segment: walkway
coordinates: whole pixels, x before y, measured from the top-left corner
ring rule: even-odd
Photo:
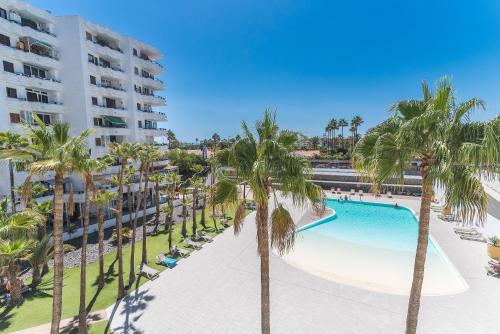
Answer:
[[[196,252],[173,269],[164,271],[159,278],[142,286],[119,304],[112,306],[106,311],[110,318],[113,333],[167,333],[171,334],[210,333],[260,333],[260,295],[259,262],[256,252],[254,213],[247,217],[243,230],[238,237],[234,237],[231,229],[216,237],[213,243],[205,245],[201,251]],[[290,266],[275,255],[271,255],[271,321],[273,334],[371,333],[398,334],[404,332],[407,297],[373,292],[354,288],[317,277]],[[498,315],[498,305],[500,298],[500,280],[486,276],[484,267],[487,260],[485,244],[461,240],[452,230],[453,225],[437,220],[433,212],[431,227],[432,235],[455,265],[471,289],[458,295],[439,297],[423,297],[418,330],[422,334],[475,333],[498,333],[500,322]],[[418,199],[374,199],[365,195],[365,200],[381,201],[405,205],[418,210]]]
[[[42,325],[22,330],[11,333],[12,334],[45,334],[50,332],[51,324],[50,323]],[[87,318],[88,320],[88,324],[91,324],[103,321],[107,319],[106,311],[104,310],[99,311],[88,314]],[[71,328],[78,328],[78,317],[74,317],[62,320],[60,324],[61,331],[63,330],[67,330]]]

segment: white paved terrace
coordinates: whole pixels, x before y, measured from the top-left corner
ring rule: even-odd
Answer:
[[[239,237],[234,237],[231,229],[216,237],[215,241],[181,262],[175,269],[164,271],[158,279],[145,284],[120,303],[110,307],[107,311],[113,333],[161,333],[178,334],[227,333],[260,333],[260,309],[259,262],[256,251],[254,212],[246,218],[245,225]],[[289,265],[273,254],[271,260],[271,321],[273,334],[370,333],[404,333],[407,297],[367,291],[336,283],[304,272]],[[453,225],[437,220],[434,213],[430,232],[468,283],[470,290],[457,295],[423,298],[419,323],[419,333],[433,334],[464,333],[498,333],[500,326],[498,311],[500,304],[500,280],[486,276],[484,268],[487,261],[485,244],[461,240],[452,230]],[[365,200],[394,203],[407,206],[418,212],[418,201],[414,199],[375,199],[365,195]],[[299,214],[300,210],[294,209],[295,215]]]

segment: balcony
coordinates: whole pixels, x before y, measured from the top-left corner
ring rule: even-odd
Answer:
[[[57,57],[51,55],[45,54],[41,54],[15,47],[7,46],[0,44],[2,48],[2,53],[7,57],[12,58],[24,63],[39,65],[43,67],[50,68],[54,68],[58,69],[60,66],[60,64]]]
[[[117,99],[122,99],[126,98],[127,95],[124,89],[117,87],[99,84],[91,84],[91,89],[93,93],[93,95],[103,95],[109,97],[111,97]]]
[[[103,105],[92,105],[92,110],[94,114],[111,116],[120,117],[127,117],[128,113],[127,109],[123,108],[113,108],[107,107]]]
[[[163,81],[159,79],[153,77],[149,77],[141,75],[138,75],[139,80],[138,80],[142,86],[145,86],[153,88],[155,90],[163,90],[165,89],[165,85]]]
[[[61,81],[48,77],[44,78],[25,74],[21,72],[15,73],[4,71],[6,82],[14,85],[28,87],[36,87],[41,89],[45,89],[49,90],[58,91],[62,90],[62,86]]]
[[[122,60],[124,56],[123,52],[120,48],[111,46],[105,43],[101,43],[91,40],[93,41],[86,39],[88,48],[100,54],[101,55],[103,55],[111,57],[115,59]]]
[[[166,137],[167,133],[167,129],[161,128],[140,128],[142,134],[146,136],[161,137]]]
[[[141,118],[144,119],[158,121],[166,121],[167,119],[165,114],[166,113],[149,110],[137,109],[137,110],[140,114]]]
[[[128,128],[124,127],[108,127],[94,126],[95,130],[95,135],[98,136],[102,135],[107,136],[112,135],[123,136],[127,136],[130,134],[130,130]]]
[[[57,101],[50,101],[46,103],[34,101],[29,101],[25,98],[11,98],[9,97],[6,99],[8,108],[11,108],[17,110],[22,110],[31,112],[52,113],[56,113],[60,114],[65,112],[63,104]]]
[[[158,62],[143,58],[138,56],[134,56],[134,59],[137,64],[142,68],[146,69],[156,75],[160,75],[164,73],[164,69],[162,65]]]
[[[30,36],[35,38],[41,41],[46,42],[53,45],[58,45],[58,41],[55,34],[47,30],[43,30],[38,28],[34,26],[27,25],[13,20],[10,20],[0,17],[0,29],[6,31],[10,31],[18,35],[25,36]]]
[[[135,92],[140,96],[140,100],[141,100],[145,103],[151,105],[160,106],[164,106],[166,105],[166,101],[164,97],[158,95],[143,93]]]
[[[126,79],[126,75],[124,71],[119,67],[118,66],[114,66],[108,67],[101,64],[98,65],[90,61],[87,61],[92,65],[90,68],[93,72],[97,74],[98,77],[103,76],[115,78],[120,80],[124,80]]]

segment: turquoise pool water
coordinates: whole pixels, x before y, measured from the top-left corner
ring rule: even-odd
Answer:
[[[385,204],[365,202],[340,201],[329,199],[326,204],[335,214],[298,229],[298,236],[294,250],[284,257],[285,261],[310,273],[345,284],[368,289],[398,294],[407,294],[410,289],[418,232],[418,221],[409,209]],[[427,295],[435,295],[452,294],[464,291],[468,288],[463,279],[440,249],[433,241],[429,240],[423,291]]]

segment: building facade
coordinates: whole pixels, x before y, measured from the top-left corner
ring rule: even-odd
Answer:
[[[0,131],[22,132],[22,122],[34,124],[33,115],[37,115],[47,126],[56,122],[68,122],[74,135],[90,128],[96,129],[87,141],[93,158],[99,158],[108,153],[107,145],[114,142],[138,142],[155,144],[157,138],[166,137],[166,130],[158,125],[166,121],[166,115],[156,109],[166,105],[165,99],[157,93],[165,89],[164,83],[157,78],[164,73],[163,66],[156,61],[162,58],[162,53],[152,46],[76,16],[57,16],[18,0],[0,0]],[[71,221],[75,221],[77,231],[83,199],[81,181],[75,176],[68,176],[65,186],[67,192],[72,188],[75,192],[76,218],[66,217],[69,231]],[[53,175],[36,176],[33,180],[47,189],[36,200],[41,201],[52,199]],[[4,163],[0,168],[0,198],[8,197],[11,185],[7,167]],[[113,188],[108,178],[117,172],[117,166],[111,166],[107,171],[95,177],[100,188]],[[26,179],[26,172],[16,171],[14,181],[16,188]],[[155,165],[158,169],[167,164],[167,160],[160,160]],[[108,217],[111,225],[112,213],[106,212]],[[139,184],[134,183],[134,192]],[[148,202],[153,207],[151,198]]]

